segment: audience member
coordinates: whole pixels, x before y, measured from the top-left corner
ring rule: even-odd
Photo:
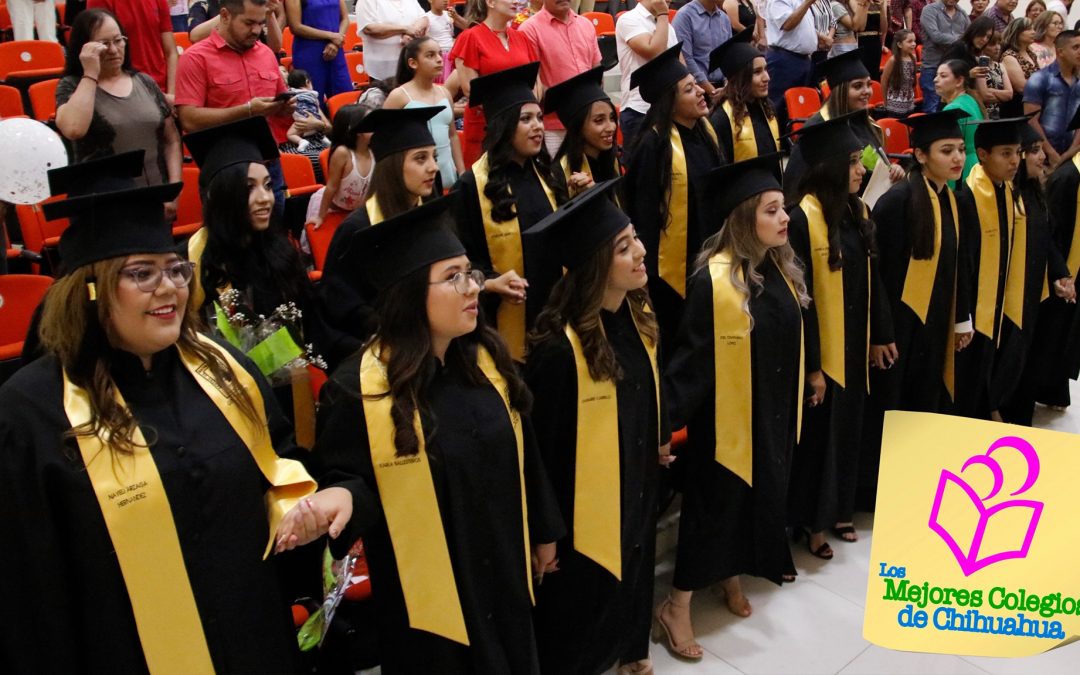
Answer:
[[[1038,19],[1033,19],[1034,37],[1035,41],[1031,46],[1032,51],[1035,55],[1039,68],[1044,68],[1051,64],[1056,58],[1055,42],[1057,37],[1065,28],[1064,18],[1056,12],[1051,10],[1041,14]]]
[[[1003,117],[1000,113],[1000,106],[1012,100],[1014,91],[1001,63],[1002,51],[1002,35],[995,31],[980,53],[980,56],[989,57],[989,63],[987,75],[979,88],[979,92],[987,111],[987,118],[992,119],[1002,119]]]
[[[190,33],[195,28],[217,16],[220,11],[220,0],[190,0],[188,11],[187,29]]]
[[[54,0],[8,0],[7,4],[12,24],[13,36],[15,40],[35,40],[35,26],[37,30],[36,39],[57,42],[56,27],[56,10]]]
[[[435,82],[441,84],[445,82],[453,69],[453,61],[449,57],[454,44],[454,37],[455,29],[460,21],[464,23],[449,4],[449,0],[432,0],[429,10],[426,15],[429,24],[427,34],[438,43],[443,61],[443,71]],[[468,25],[463,25],[461,29],[466,29]]]
[[[973,21],[984,14],[989,4],[989,0],[972,0],[971,5],[972,9],[969,15],[969,19]]]
[[[169,0],[170,19],[174,33],[181,32],[187,32],[188,16],[188,0]]]
[[[888,116],[902,118],[914,111],[915,103],[916,58],[915,57],[916,41],[914,31],[902,28],[893,34],[892,55],[883,69],[881,83],[885,101],[884,106]]]
[[[865,67],[875,81],[880,78],[880,74],[882,55],[888,52],[886,37],[888,25],[888,0],[868,0],[866,24],[862,30],[857,33],[860,55]]]
[[[865,0],[832,0],[831,9],[836,25],[832,46],[828,53],[829,58],[851,51],[858,50],[858,33],[865,28],[869,3]]]
[[[960,38],[947,48],[942,57],[942,62],[954,59],[965,61],[969,68],[975,68],[978,64],[978,57],[982,50],[989,41],[995,30],[993,20],[987,16],[982,16],[971,22]],[[974,73],[971,77],[978,77]]]
[[[816,0],[771,0],[767,7],[766,25],[769,46],[766,57],[770,77],[769,98],[782,125],[788,120],[784,94],[789,88],[807,85],[810,79],[811,67],[811,54],[818,48],[819,36],[809,10]]]
[[[1014,19],[1012,12],[1018,4],[1018,0],[996,0],[995,3],[986,10],[985,15],[993,20],[995,29],[1003,33],[1009,24]]]
[[[68,38],[68,50],[64,74],[57,87],[56,96],[57,104],[56,125],[64,137],[72,141],[75,163],[136,150],[144,150],[144,167],[139,184],[149,186],[180,182],[181,178],[182,154],[179,133],[173,120],[171,107],[157,84],[147,75],[133,70],[127,49],[127,41],[116,18],[108,10],[92,9],[79,14]],[[166,211],[175,215],[176,203],[174,199],[166,204]]]
[[[171,99],[176,92],[175,87],[178,54],[173,35],[173,29],[167,0],[88,0],[87,9],[101,8],[111,11],[121,25],[125,27],[128,35],[132,68],[150,76]]]
[[[683,59],[698,85],[702,87],[711,106],[718,101],[722,88],[722,82],[727,76],[718,69],[710,70],[710,55],[714,49],[732,37],[732,24],[727,14],[721,9],[719,0],[689,0],[677,13],[671,25],[680,43]]]
[[[970,75],[970,70],[964,61],[954,59],[945,61],[939,66],[935,81],[936,92],[944,105],[943,110],[962,110],[968,117],[961,126],[965,142],[965,161],[960,180],[966,180],[968,174],[978,161],[974,139],[978,121],[986,119],[985,108],[975,95],[975,86]]]
[[[428,20],[423,9],[416,0],[356,0],[356,16],[357,30],[364,36],[364,61],[366,70],[372,79],[382,80],[391,78],[395,72],[400,52],[404,42],[425,34],[428,28]]]
[[[811,55],[811,73],[813,68],[828,58],[829,52],[833,45],[837,28],[837,23],[832,10],[831,0],[815,0],[809,9],[813,20],[818,41],[817,47]]]
[[[176,104],[181,124],[185,131],[196,131],[257,115],[266,117],[276,142],[280,144],[287,141],[286,134],[292,123],[293,101],[275,99],[287,89],[278,69],[277,57],[271,49],[259,41],[267,22],[267,0],[221,0],[222,11],[215,29],[206,40],[197,43],[183,53],[178,70]],[[272,160],[266,164],[274,186],[276,211],[280,215],[284,208],[284,183],[279,160]]]
[[[287,23],[294,37],[292,49],[293,67],[305,70],[311,79],[312,89],[326,97],[353,90],[343,51],[345,32],[349,26],[349,17],[343,0],[285,0]]]
[[[368,195],[375,159],[369,147],[371,134],[358,132],[357,127],[370,110],[360,104],[350,104],[341,108],[334,117],[331,138],[332,143],[326,185],[315,193],[309,201],[306,222],[312,224],[315,229],[319,229],[330,210],[348,213],[362,206]]]
[[[620,115],[619,124],[622,130],[624,147],[633,148],[642,122],[650,107],[635,87],[631,87],[631,77],[634,71],[678,42],[675,32],[669,24],[669,8],[667,0],[642,0],[636,7],[619,17],[616,24],[616,39],[621,81]]]
[[[570,0],[544,0],[542,9],[521,25],[519,32],[527,38],[533,51],[540,60],[540,81],[546,89],[589,70],[600,63],[601,56],[592,22],[571,10]],[[567,132],[555,114],[547,114],[544,119],[545,144],[551,157],[556,154]]]
[[[216,29],[220,19],[221,0],[194,0],[203,7],[197,12],[194,4],[189,11],[189,40],[193,43],[207,38]],[[266,26],[260,38],[276,55],[283,52],[282,29],[286,25],[285,8],[282,0],[268,0],[266,4]]]
[[[1003,38],[1003,48],[1002,65],[1014,91],[1014,97],[1009,101],[998,107],[1003,118],[1016,117],[1023,114],[1023,95],[1028,79],[1039,70],[1036,56],[1032,50],[1035,33],[1030,19],[1023,17],[1011,22]]]
[[[889,30],[890,37],[903,28],[913,32],[917,43],[922,43],[921,17],[922,11],[930,0],[890,0],[888,8]],[[981,2],[984,8],[988,0],[974,0],[973,4]]]
[[[971,23],[967,15],[958,9],[958,0],[937,0],[924,8],[921,17],[924,46],[920,76],[920,88],[924,97],[923,112],[937,112],[940,100],[934,89],[934,81],[945,51],[961,36]]]
[[[1038,71],[1029,78],[1024,91],[1024,114],[1036,114],[1029,122],[1047,141],[1046,150],[1051,167],[1055,167],[1062,159],[1061,155],[1075,145],[1075,134],[1067,129],[1080,104],[1080,32],[1069,30],[1059,34],[1056,43],[1057,59],[1047,67]]]
[[[719,4],[726,13],[731,24],[731,29],[733,34],[738,33],[747,28],[756,31],[757,17],[757,12],[751,0],[722,0]]]
[[[1046,10],[1058,12],[1067,22],[1073,1],[1073,0],[1048,0],[1046,7]]]
[[[1037,20],[1041,14],[1047,11],[1047,5],[1041,0],[1031,0],[1025,10],[1025,16],[1033,21]]]
[[[331,145],[326,136],[331,130],[330,122],[322,111],[321,96],[314,90],[308,73],[302,69],[294,68],[285,79],[293,98],[294,103],[293,122],[286,134],[287,142],[279,145],[279,152],[306,155],[311,162],[318,182],[324,182],[319,159],[319,154]]]

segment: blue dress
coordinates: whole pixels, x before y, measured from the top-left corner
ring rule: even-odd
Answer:
[[[293,43],[293,67],[306,71],[310,76],[313,89],[328,98],[336,94],[353,90],[352,82],[347,69],[344,52],[340,51],[332,61],[325,61],[322,56],[327,41],[306,39],[296,36]],[[301,21],[305,26],[334,33],[338,32],[341,20],[339,0],[307,0],[303,4]]]

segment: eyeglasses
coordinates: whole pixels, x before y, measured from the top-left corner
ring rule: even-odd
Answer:
[[[429,282],[429,285],[433,285],[445,283],[451,285],[460,295],[467,295],[470,291],[470,281],[476,284],[479,290],[484,290],[486,279],[484,273],[480,270],[474,269],[466,272],[458,272],[448,279],[441,281],[433,282]]]
[[[125,47],[129,39],[125,36],[120,36],[110,40],[100,40],[98,41],[107,48],[112,47],[119,50]]]
[[[160,285],[165,275],[176,288],[182,288],[188,286],[194,275],[195,263],[182,261],[178,261],[167,265],[163,268],[155,265],[139,265],[121,270],[121,275],[130,279],[134,282],[138,289],[144,292],[155,292]]]

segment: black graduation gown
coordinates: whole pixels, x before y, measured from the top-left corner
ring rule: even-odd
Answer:
[[[8,673],[147,673],[147,669],[128,595],[111,540],[75,440],[61,438],[70,427],[63,407],[61,370],[57,359],[48,355],[23,368],[0,391],[0,511],[7,525],[7,540],[0,553],[0,588],[5,599],[0,636],[0,671]],[[256,673],[296,671],[297,644],[288,607],[279,590],[275,557],[262,561],[269,533],[263,497],[268,486],[247,448],[171,349],[155,355],[151,371],[144,371],[136,356],[114,351],[110,373],[147,437],[171,507],[184,561],[216,671]],[[236,351],[232,352],[260,385],[274,446],[281,453],[295,453],[289,429],[257,368]]]
[[[841,387],[826,374],[825,400],[815,408],[805,408],[802,434],[794,455],[790,492],[791,524],[808,526],[815,533],[840,522],[850,522],[854,513],[861,436],[867,394],[867,327],[869,322],[871,343],[880,344],[883,335],[892,335],[891,319],[876,261],[869,259],[860,233],[848,210],[841,224],[840,237],[844,299],[844,375],[847,387]],[[790,211],[789,240],[796,254],[804,264],[807,288],[813,300],[807,311],[808,333],[818,334],[816,307],[819,303],[814,287],[814,264],[819,261],[812,257],[807,218],[802,209],[797,206]]]
[[[1011,243],[1009,236],[1007,206],[1004,189],[995,185],[999,234],[999,272],[994,290],[993,337],[987,337],[976,330],[970,344],[956,355],[954,414],[989,420],[991,410],[996,409],[999,399],[991,400],[990,382],[993,369],[998,333],[1004,307],[1004,297]],[[981,226],[973,195],[966,183],[959,184],[956,194],[961,217],[961,254],[968,262],[963,268],[967,277],[965,283],[970,289],[970,316],[973,323],[978,305],[981,234]]]
[[[967,287],[960,282],[964,275],[958,273],[957,239],[945,186],[938,194],[941,209],[942,239],[938,263],[925,323],[901,300],[911,255],[910,228],[912,186],[906,179],[896,184],[880,198],[873,210],[878,250],[878,264],[892,321],[892,335],[881,335],[881,344],[895,342],[899,356],[888,370],[870,369],[871,396],[866,405],[857,506],[860,510],[874,510],[884,411],[901,410],[924,412],[949,412],[951,403],[943,378],[946,350],[955,348],[949,338],[957,317],[968,318]],[[956,313],[951,312],[955,293]],[[958,205],[958,216],[964,217]]]
[[[673,584],[679,590],[698,590],[736,574],[758,575],[780,585],[783,575],[796,574],[786,536],[788,479],[796,432],[798,385],[804,373],[799,371],[800,309],[780,272],[770,260],[758,268],[764,277],[761,292],[751,297],[750,310],[754,318],[751,340],[753,488],[715,460],[715,383],[712,281],[707,267],[695,272],[689,287],[687,305],[675,350],[664,377],[672,428],[687,426],[689,444],[680,454],[686,473]],[[807,344],[805,370],[810,373],[821,367],[812,343]]]
[[[601,674],[617,661],[628,663],[647,658],[653,596],[658,465],[658,441],[667,442],[670,436],[665,413],[658,429],[656,390],[649,357],[638,335],[627,302],[615,313],[601,311],[602,325],[624,375],[616,384],[618,415],[618,443],[620,460],[622,581],[575,550],[573,534],[577,416],[576,367],[573,351],[567,338],[562,334],[537,345],[531,351],[524,373],[535,398],[532,417],[537,433],[537,440],[569,534],[558,545],[559,572],[545,577],[537,592],[536,629],[542,672],[554,675]]]
[[[1022,330],[1007,319],[1003,322],[1000,344],[996,355],[991,387],[992,397],[1000,402],[998,409],[1004,422],[1031,426],[1034,409],[1037,380],[1031,362],[1035,357],[1032,352],[1036,338],[1040,331],[1039,318],[1043,283],[1049,284],[1051,295],[1054,281],[1069,276],[1064,258],[1052,243],[1047,205],[1042,187],[1027,180],[1020,189],[1027,215],[1025,288]]]
[[[660,178],[664,162],[662,150],[671,140],[660,137],[652,128],[641,131],[633,152],[624,185],[624,209],[630,217],[646,250],[646,264],[649,275],[649,291],[661,330],[661,343],[673,345],[686,301],[659,276],[658,259],[660,236],[664,225],[660,218],[662,201],[665,197],[666,189]],[[720,229],[722,222],[711,215],[705,201],[709,191],[706,178],[708,173],[722,164],[722,158],[713,147],[711,140],[699,128],[689,129],[676,124],[686,156],[688,183],[686,266],[689,280],[703,241]]]
[[[522,236],[523,257],[525,269],[516,271],[529,282],[526,298],[526,330],[530,329],[546,302],[551,289],[562,274],[562,268],[554,249],[536,237]],[[507,271],[495,272],[488,248],[474,173],[470,169],[458,179],[455,189],[463,192],[458,201],[457,228],[473,268],[482,270],[490,278]],[[511,161],[507,169],[510,176],[510,190],[515,200],[519,229],[523,234],[554,211],[530,160],[522,167]],[[495,293],[489,292],[481,295],[485,316],[494,323],[501,297]]]
[[[1073,365],[1069,356],[1070,350],[1074,352],[1077,345],[1069,339],[1071,327],[1077,314],[1075,304],[1068,303],[1051,293],[1049,298],[1041,303],[1038,322],[1039,328],[1033,351],[1035,356],[1032,363],[1038,382],[1036,401],[1051,406],[1070,406],[1069,379]],[[1076,200],[1080,184],[1080,176],[1074,163],[1068,160],[1058,167],[1050,176],[1047,183],[1047,199],[1053,247],[1062,260],[1066,260],[1075,235]],[[1071,277],[1077,270],[1066,270]]]
[[[748,116],[753,128],[757,149],[757,155],[760,156],[779,152],[776,142],[772,139],[772,131],[769,126],[763,106],[760,102],[751,102],[748,106]],[[732,129],[728,116],[722,105],[718,105],[709,117],[718,138],[722,156],[733,160],[735,156]],[[777,171],[779,176],[780,167],[778,162]]]
[[[793,147],[788,161],[785,167],[783,177],[785,185],[797,186],[798,182],[809,169],[807,162],[802,153],[801,147],[797,142]],[[863,143],[863,147],[872,146],[884,152],[883,140],[878,136],[876,129],[866,122],[865,124],[854,124],[850,127],[859,140]],[[806,127],[822,123],[824,119],[821,112],[817,112],[806,121]],[[872,176],[872,171],[867,171],[863,177],[859,192],[860,196]]]
[[[453,360],[431,372],[426,394],[434,419],[423,421],[436,495],[471,647],[410,627],[395,557],[374,476],[359,382],[360,353],[344,361],[322,390],[318,439],[313,455],[320,468],[320,485],[347,487],[354,495],[353,517],[347,530],[333,543],[337,557],[360,535],[364,540],[376,610],[382,672],[387,674],[448,673],[534,674],[539,672],[522,544],[521,509],[516,443],[501,396],[491,385],[475,386]],[[561,518],[536,447],[530,423],[525,417],[525,474],[530,533],[534,544],[553,542],[564,534]]]
[[[356,264],[357,256],[350,253],[355,234],[370,227],[370,221],[366,209],[362,206],[345,218],[334,233],[329,246],[324,269],[319,285],[319,292],[326,310],[326,319],[335,329],[348,336],[348,351],[343,357],[355,351],[373,332],[374,313],[372,304],[376,294],[364,267]]]

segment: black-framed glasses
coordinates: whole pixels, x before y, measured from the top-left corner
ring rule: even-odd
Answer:
[[[177,261],[162,267],[156,265],[146,264],[135,265],[121,270],[121,275],[130,279],[134,282],[138,289],[144,292],[155,292],[166,275],[176,288],[182,288],[188,286],[194,275],[195,263],[184,261]]]
[[[469,282],[472,281],[477,285],[479,290],[483,290],[487,279],[481,270],[474,269],[466,272],[458,272],[448,279],[441,281],[433,282],[429,282],[429,285],[433,285],[445,283],[449,284],[460,294],[465,295],[469,294],[470,290]]]

